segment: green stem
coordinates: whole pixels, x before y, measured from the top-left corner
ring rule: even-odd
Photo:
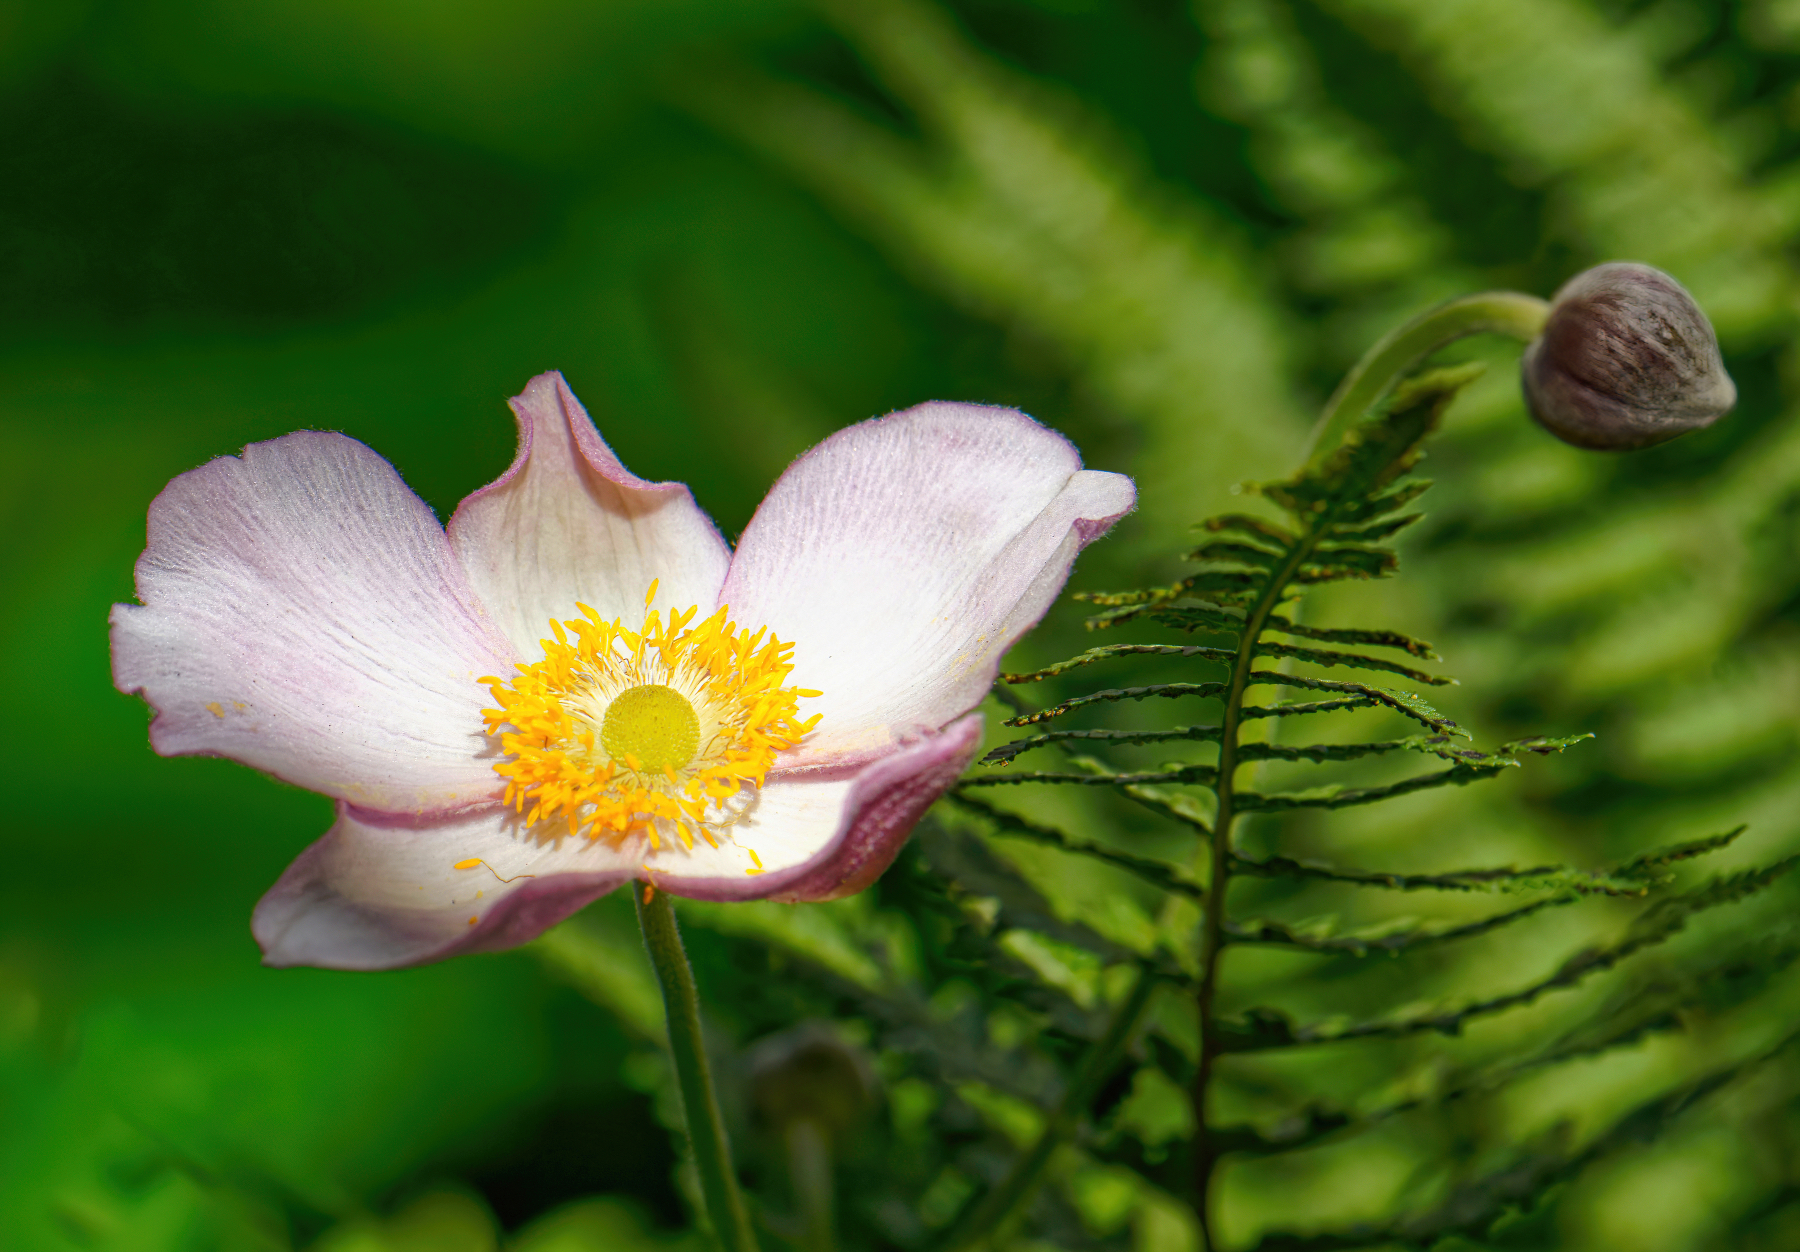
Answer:
[[[1134,985],[1116,1009],[1104,1035],[1090,1047],[1056,1111],[1050,1115],[1033,1146],[1018,1159],[1010,1173],[965,1214],[942,1245],[942,1252],[970,1252],[999,1231],[1034,1194],[1057,1148],[1070,1139],[1119,1060],[1150,1002],[1158,981],[1148,969],[1140,968]]]
[[[1307,461],[1315,460],[1335,447],[1347,428],[1366,414],[1396,384],[1428,356],[1457,339],[1479,333],[1499,333],[1529,342],[1540,335],[1551,306],[1542,299],[1522,293],[1499,291],[1458,298],[1424,312],[1379,340],[1346,376],[1328,402],[1308,439]]]
[[[717,1101],[703,1041],[696,985],[682,945],[672,904],[667,894],[631,883],[643,937],[663,993],[670,1049],[678,1078],[689,1135],[709,1217],[718,1241],[727,1252],[758,1252],[756,1238],[731,1162],[730,1148]]]
[[[802,1224],[801,1248],[806,1252],[834,1252],[833,1183],[829,1132],[816,1120],[802,1116],[790,1123],[785,1133],[791,1183]]]

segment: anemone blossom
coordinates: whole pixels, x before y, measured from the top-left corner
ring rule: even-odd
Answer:
[[[514,402],[520,450],[507,472],[463,501],[445,529],[378,454],[342,434],[299,431],[181,474],[153,502],[135,583],[142,605],[115,605],[111,618],[115,685],[153,705],[150,741],[158,753],[226,756],[337,800],[336,824],[298,857],[256,907],[251,926],[268,964],[383,969],[520,944],[627,879],[696,899],[821,901],[862,890],[888,866],[920,814],[966,767],[979,743],[981,701],[1007,648],[1043,614],[1064,583],[1076,554],[1135,504],[1128,478],[1084,469],[1068,441],[1013,409],[933,402],[841,430],[798,459],[772,487],[733,552],[682,484],[639,480],[612,453],[558,373],[538,376]]]

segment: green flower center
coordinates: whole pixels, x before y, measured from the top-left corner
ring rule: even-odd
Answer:
[[[634,758],[638,769],[648,774],[682,769],[694,760],[699,748],[699,720],[692,703],[676,690],[660,683],[632,687],[618,694],[607,707],[601,729],[601,742],[609,756],[615,759]]]

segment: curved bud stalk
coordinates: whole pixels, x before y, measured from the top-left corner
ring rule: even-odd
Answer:
[[[1695,301],[1675,279],[1649,265],[1617,261],[1594,267],[1573,278],[1556,293],[1543,333],[1526,349],[1520,368],[1528,411],[1549,431],[1574,446],[1598,450],[1631,450],[1652,446],[1713,423],[1736,404],[1736,388],[1724,368],[1712,326]]]
[[[1496,291],[1458,298],[1425,311],[1383,337],[1351,369],[1327,403],[1311,433],[1307,449],[1308,464],[1316,465],[1337,447],[1342,438],[1431,355],[1459,339],[1478,333],[1504,334],[1529,343],[1544,330],[1552,306],[1540,298],[1517,292]]]
[[[1528,344],[1520,365],[1526,404],[1534,419],[1558,438],[1584,449],[1618,451],[1649,447],[1711,424],[1734,406],[1737,391],[1723,365],[1712,325],[1684,287],[1664,272],[1637,262],[1609,262],[1582,272],[1564,284],[1550,303],[1524,293],[1497,291],[1458,298],[1425,311],[1382,338],[1348,373],[1313,427],[1306,452],[1316,465],[1347,433],[1431,355],[1459,339],[1478,333],[1505,334]]]

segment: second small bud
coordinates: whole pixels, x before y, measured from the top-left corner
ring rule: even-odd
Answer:
[[[1613,261],[1576,275],[1556,293],[1543,332],[1527,349],[1520,364],[1527,407],[1538,422],[1569,444],[1595,450],[1630,450],[1649,447],[1711,424],[1735,405],[1736,388],[1723,365],[1712,325],[1686,290],[1670,276],[1649,265]]]

